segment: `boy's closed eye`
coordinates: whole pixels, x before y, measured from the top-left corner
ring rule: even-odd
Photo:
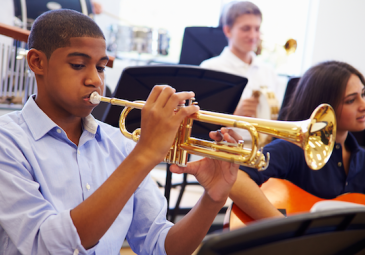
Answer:
[[[76,64],[70,63],[70,65],[73,69],[78,70],[82,69],[85,65],[81,64]]]
[[[98,66],[96,67],[98,71],[99,72],[101,73],[105,71],[105,66]]]
[[[73,68],[75,70],[80,70],[84,67],[86,66],[83,64],[76,64],[70,63],[71,68]],[[105,71],[105,66],[98,66],[96,67],[97,71],[101,73]]]

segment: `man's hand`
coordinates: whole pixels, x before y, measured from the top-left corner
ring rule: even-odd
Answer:
[[[259,103],[259,101],[258,97],[253,96],[251,97],[240,101],[234,113],[234,115],[244,116],[249,117],[256,117],[257,113],[257,107]]]
[[[199,106],[192,105],[181,108],[176,112],[175,110],[179,104],[183,103],[194,96],[194,92],[184,92],[176,93],[175,89],[169,86],[159,86],[154,87],[149,96],[142,110],[141,125],[141,135],[135,149],[139,149],[145,156],[145,157],[157,164],[163,160],[171,146],[177,133],[179,127],[181,123],[185,118],[199,110]]]

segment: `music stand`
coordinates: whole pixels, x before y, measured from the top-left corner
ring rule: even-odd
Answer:
[[[140,100],[146,100],[153,87],[159,84],[167,84],[173,87],[178,91],[191,91],[195,92],[195,97],[198,104],[202,110],[231,114],[233,113],[238,103],[247,82],[246,78],[222,72],[215,71],[192,66],[176,65],[154,65],[152,66],[141,66],[129,67],[123,70],[120,79],[112,96],[114,97],[131,101]],[[209,139],[209,132],[220,128],[221,126],[195,121],[192,130],[192,137],[204,139]],[[119,122],[119,118],[122,108],[108,104],[104,115],[102,121],[118,128]],[[140,126],[141,115],[141,110],[134,110],[129,113],[126,122],[126,126],[130,133]],[[167,201],[169,214],[169,202],[172,173],[167,169],[166,183],[165,188],[165,194]],[[184,186],[182,186],[176,208],[180,202]]]
[[[196,101],[202,110],[212,111],[229,114],[233,113],[240,99],[243,90],[247,83],[247,79],[243,77],[221,72],[205,69],[198,67],[179,65],[156,65],[154,66],[143,66],[129,67],[124,69],[112,96],[116,98],[126,99],[132,101],[137,100],[141,100],[145,101],[152,89],[156,85],[167,84],[173,87],[178,91],[194,91]],[[209,139],[209,131],[216,130],[221,126],[199,122],[195,122],[192,131],[192,136],[203,139]],[[119,116],[121,111],[121,107],[108,104],[108,106],[102,119],[103,121],[112,125],[118,128],[119,122]],[[140,111],[131,111],[128,116],[127,121],[127,128],[132,131],[140,126]]]
[[[352,208],[322,211],[318,212],[294,215],[287,218],[273,219],[262,220],[239,229],[229,232],[212,235],[205,240],[197,255],[238,255],[242,254],[247,255],[272,254],[289,255],[294,254],[301,255],[358,254],[364,254],[365,250],[365,208]]]
[[[186,27],[184,33],[181,52],[179,64],[194,65],[200,65],[202,61],[220,55],[224,47],[228,45],[228,42],[223,32],[221,27]]]

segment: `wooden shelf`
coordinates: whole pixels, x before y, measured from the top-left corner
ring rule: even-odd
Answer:
[[[19,41],[26,42],[28,41],[28,39],[30,32],[29,30],[23,29],[13,26],[2,23],[0,23],[0,34],[3,35],[7,36]],[[114,61],[115,57],[111,56],[109,56],[109,60],[107,64],[108,67],[112,68],[113,66]]]

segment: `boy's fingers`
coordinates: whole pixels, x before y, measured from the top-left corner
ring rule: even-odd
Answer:
[[[170,171],[173,173],[181,174],[184,173],[195,175],[197,172],[200,165],[201,160],[197,161],[191,162],[188,162],[186,167],[181,167],[174,164],[173,163],[170,167]]]
[[[218,142],[225,141],[229,142],[230,143],[236,143],[240,140],[242,140],[242,137],[239,135],[233,130],[229,128],[224,128],[224,127],[217,131],[211,131],[209,134],[210,138]]]
[[[225,135],[223,136],[225,141],[229,142],[230,143],[236,143],[239,141],[237,140],[228,134],[226,133],[227,134],[223,134]]]
[[[160,95],[163,90],[167,85],[158,85],[154,86],[148,97],[146,101],[146,104],[155,103],[157,99]]]
[[[172,110],[176,109],[176,106],[182,103],[184,104],[186,100],[188,100],[194,97],[196,95],[192,92],[177,92],[172,95],[166,103],[165,107]]]
[[[259,97],[255,97],[253,96],[249,98],[248,99],[248,100],[254,103],[259,103]]]
[[[218,131],[211,131],[209,134],[210,138],[216,141],[217,142],[221,142],[223,140],[223,136],[221,132],[219,131],[221,130],[216,130]]]
[[[160,94],[156,100],[155,102],[157,107],[162,108],[166,107],[166,106],[169,102],[174,96],[176,91],[175,89],[169,86],[165,86],[162,90]],[[177,105],[177,102],[176,103]]]
[[[180,110],[176,113],[176,117],[181,120],[195,113],[200,110],[199,106],[195,105],[189,105],[191,106],[184,107],[179,109]]]
[[[232,129],[230,128],[221,128],[223,129],[222,132],[230,134],[228,135],[230,136],[237,141],[242,140],[242,137]]]

